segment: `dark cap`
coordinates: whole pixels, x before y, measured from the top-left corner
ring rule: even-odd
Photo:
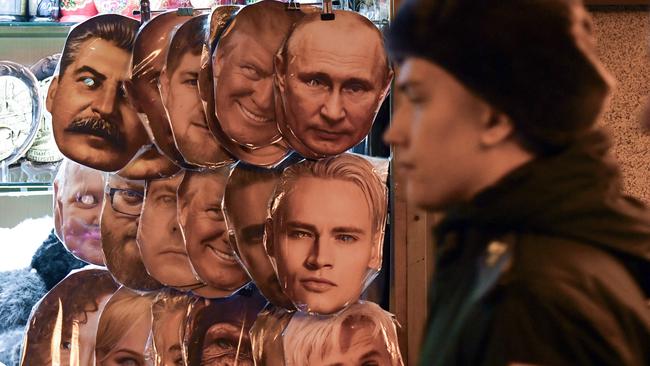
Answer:
[[[506,114],[513,120],[516,132],[525,147],[538,154],[544,155],[558,151],[567,146],[591,129],[599,115],[610,88],[610,76],[597,59],[590,17],[579,0],[407,0],[399,10],[387,34],[387,43],[391,56],[399,61],[407,57],[419,57],[429,60],[445,69],[467,87],[493,106]]]

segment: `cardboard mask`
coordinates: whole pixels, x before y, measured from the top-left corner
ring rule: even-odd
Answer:
[[[183,365],[182,344],[182,335],[185,328],[186,317],[192,302],[196,301],[199,299],[188,294],[169,289],[159,291],[152,304],[152,341],[154,357],[154,366]]]
[[[144,266],[136,240],[144,198],[145,182],[125,179],[114,173],[109,175],[106,186],[100,223],[102,245],[106,266],[111,273],[118,282],[132,289],[142,291],[149,291],[161,288],[162,284],[149,275]]]
[[[304,160],[285,169],[276,188],[271,204],[265,235],[265,246],[284,292],[299,310],[319,314],[332,314],[357,301],[364,290],[376,275],[381,266],[384,230],[387,212],[387,189],[376,168],[363,156],[351,154],[344,154],[316,161]]]
[[[112,294],[117,290],[118,286],[106,270],[98,269],[83,269],[72,272],[44,296],[34,307],[29,321],[24,344],[21,365],[94,365],[95,334],[98,326],[100,314]]]
[[[132,75],[131,82],[127,84],[130,99],[137,110],[140,118],[151,140],[163,155],[181,167],[185,163],[182,156],[175,146],[172,133],[162,101],[158,87],[159,77],[165,63],[169,42],[175,28],[193,17],[176,11],[169,11],[155,17],[141,27],[135,39],[132,63]]]
[[[202,14],[191,19],[178,27],[173,36],[168,51],[166,61],[161,73],[159,86],[162,99],[172,131],[175,145],[187,163],[199,167],[216,167],[225,165],[234,161],[217,141],[208,128],[206,119],[202,106],[198,88],[198,76],[201,66],[201,54],[209,29],[209,14]]]
[[[228,235],[238,257],[261,292],[274,305],[288,309],[296,309],[284,293],[264,246],[264,231],[268,213],[269,204],[282,173],[281,169],[268,169],[244,164],[240,162],[232,170],[225,189],[223,204],[223,209],[228,230]]]
[[[153,294],[140,294],[122,286],[109,300],[100,317],[96,335],[95,356],[98,365],[119,365],[126,356],[134,360],[136,365],[144,365],[151,364],[150,345],[149,346],[152,323],[151,307],[154,296]]]
[[[177,189],[183,179],[183,171],[173,177],[146,181],[145,195],[137,235],[137,242],[145,268],[150,275],[162,284],[184,291],[200,288],[204,284],[194,275],[185,247],[178,222],[177,207]]]
[[[314,366],[339,365],[354,365],[369,364],[385,366],[403,366],[396,333],[396,322],[393,315],[383,310],[376,304],[369,302],[360,302],[351,305],[338,315],[334,316],[317,316],[299,312],[294,314],[283,335],[284,344],[285,362],[287,366],[306,365]]]
[[[115,171],[124,167],[147,140],[146,134],[137,116],[136,111],[127,99],[123,88],[130,75],[130,63],[133,44],[139,23],[135,20],[119,15],[107,14],[94,17],[79,24],[71,30],[66,41],[60,61],[58,74],[51,82],[46,101],[47,110],[51,113],[55,140],[60,151],[68,158],[86,166],[103,171]]]
[[[199,172],[187,171],[178,190],[178,217],[186,248],[193,269],[200,279],[213,290],[211,297],[227,297],[249,282],[249,278],[239,262],[232,248],[226,228],[226,224],[222,209],[222,200],[229,171],[228,167],[211,170],[207,170]],[[200,295],[205,296],[196,291]]]
[[[105,185],[103,172],[81,165],[65,158],[59,167],[58,173],[53,183],[54,193],[54,213],[55,233],[66,249],[76,257],[86,262],[103,266],[104,262],[101,243],[100,220]]]
[[[392,75],[387,59],[381,32],[369,20],[355,12],[347,11],[335,11],[335,20],[322,22],[318,13],[309,14],[296,24],[276,58],[275,68],[276,102],[276,118],[280,131],[291,147],[305,157],[315,159],[340,154],[350,149],[365,138],[384,99],[389,91]]]
[[[190,310],[184,335],[183,349],[187,357],[186,362],[187,366],[215,366],[227,364],[246,366],[253,366],[253,362],[249,332],[260,310],[264,308],[266,301],[253,286],[247,286],[229,298],[213,300],[204,299],[194,302]]]
[[[218,8],[212,14],[209,44],[202,57],[202,69],[199,79],[200,93],[205,107],[208,126],[223,147],[236,158],[255,165],[270,166],[277,164],[285,158],[288,152],[287,145],[282,141],[272,120],[273,100],[268,74],[263,78],[243,73],[242,66],[251,57],[256,58],[257,68],[272,69],[272,54],[268,57],[268,50],[279,46],[282,38],[296,18],[302,16],[301,12],[286,11],[284,4],[274,1],[263,1],[241,9],[243,16],[229,23],[226,9]],[[256,38],[265,37],[264,45],[250,36],[251,32]],[[222,124],[218,117],[226,118],[229,122]],[[258,135],[249,139],[250,135]],[[248,69],[255,69],[249,65]]]
[[[253,355],[256,365],[273,366],[285,366],[285,360],[282,336],[294,312],[288,311],[283,308],[279,308],[270,304],[258,314],[257,318],[250,331]]]

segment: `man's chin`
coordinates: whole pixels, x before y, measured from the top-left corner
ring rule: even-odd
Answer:
[[[320,156],[334,156],[343,153],[354,146],[352,143],[352,145],[346,141],[329,141],[325,142],[316,140],[317,141],[309,141],[309,140],[304,143],[305,147],[311,151],[311,152]]]
[[[130,157],[122,151],[114,149],[99,149],[86,145],[75,145],[68,148],[61,149],[61,153],[71,160],[91,168],[102,171],[109,172],[117,171],[123,168],[128,162]]]
[[[195,278],[191,271],[185,270],[177,270],[175,271],[166,271],[163,273],[156,273],[150,272],[154,278],[164,285],[181,289],[188,289],[194,287],[201,284],[201,282]]]
[[[159,154],[153,155],[147,154],[146,156],[138,157],[131,161],[128,165],[118,172],[118,175],[124,178],[132,180],[136,180],[153,179],[169,177],[179,172],[181,168],[165,157]]]
[[[338,305],[330,303],[330,301],[323,299],[307,299],[306,301],[300,300],[293,301],[297,304],[305,304],[301,306],[305,312],[306,311],[322,315],[327,315],[336,313],[344,308],[345,304]]]
[[[184,149],[180,150],[184,158],[188,163],[197,164],[203,164],[227,162],[227,161],[232,160],[212,141],[204,141],[206,140],[195,143],[192,147],[188,146],[184,146]],[[195,147],[204,147],[201,150],[193,148]]]
[[[229,296],[233,293],[239,288],[243,286],[250,281],[246,280],[240,281],[224,281],[223,278],[206,273],[205,277],[199,273],[199,277],[205,282],[213,288],[217,290],[222,292],[223,296]]]
[[[222,124],[223,132],[230,138],[239,144],[249,146],[258,147],[268,145],[276,139],[280,133],[277,129],[275,121],[255,123],[251,123],[245,118],[241,116],[237,116],[235,117],[230,117],[229,121],[235,121],[239,123],[235,124]]]
[[[99,265],[104,265],[104,259],[101,248],[101,243],[89,244],[91,243],[85,243],[77,249],[69,251],[80,259],[88,263]]]
[[[292,309],[293,305],[284,293],[281,288],[276,276],[272,275],[266,279],[263,283],[259,285],[260,290],[264,296],[268,298],[274,305],[280,306],[287,309]]]

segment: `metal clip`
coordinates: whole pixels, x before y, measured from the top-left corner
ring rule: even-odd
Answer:
[[[288,0],[290,1],[286,4],[286,10],[291,11],[299,11],[300,9],[300,3],[296,1],[292,0]]]
[[[149,0],[140,0],[140,11],[138,12],[141,16],[141,24],[143,24],[147,22],[151,19],[151,13],[150,4]],[[134,16],[139,14],[136,14],[137,10],[133,12]]]
[[[306,6],[320,6],[324,7],[322,0],[320,1],[322,2],[305,2],[301,3],[295,0],[289,0],[286,5],[285,9],[289,11],[295,10],[299,10],[301,9],[301,5]],[[329,6],[329,13],[333,15],[332,8],[332,6],[338,6],[342,3],[338,0],[329,0],[330,5]]]
[[[335,19],[335,15],[333,11],[333,7],[332,0],[322,0],[322,5],[321,20],[326,21],[331,21]]]

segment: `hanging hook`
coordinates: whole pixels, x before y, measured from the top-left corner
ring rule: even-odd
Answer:
[[[140,0],[140,10],[139,12],[135,11],[133,13],[134,15],[138,15],[138,12],[141,16],[141,24],[148,22],[151,18],[150,0]]]
[[[174,9],[170,9],[150,10],[146,21],[144,15],[140,18],[142,19],[141,23],[145,23],[147,21],[151,19],[151,14],[157,14],[164,13],[169,11],[176,10],[176,14],[179,16],[193,16],[196,12],[201,13],[205,13],[213,10],[210,8],[200,8],[184,7]],[[134,10],[133,15],[135,16],[143,14],[142,10]],[[144,1],[149,1],[147,0],[141,0]]]
[[[335,19],[335,15],[333,11],[333,4],[332,0],[322,0],[322,5],[321,20],[326,21],[331,21]]]
[[[295,10],[300,10],[301,5],[314,6],[321,5],[323,10],[322,9],[322,13],[326,13],[328,14],[324,20],[334,20],[334,15],[332,10],[332,6],[336,5],[340,5],[340,0],[333,0],[317,2],[300,3],[295,0],[289,0],[286,5],[286,10],[292,11]],[[330,9],[327,12],[326,9]],[[325,4],[327,1],[328,5]]]
[[[299,11],[300,9],[300,3],[294,0],[289,0],[286,5],[286,10],[293,11]]]

